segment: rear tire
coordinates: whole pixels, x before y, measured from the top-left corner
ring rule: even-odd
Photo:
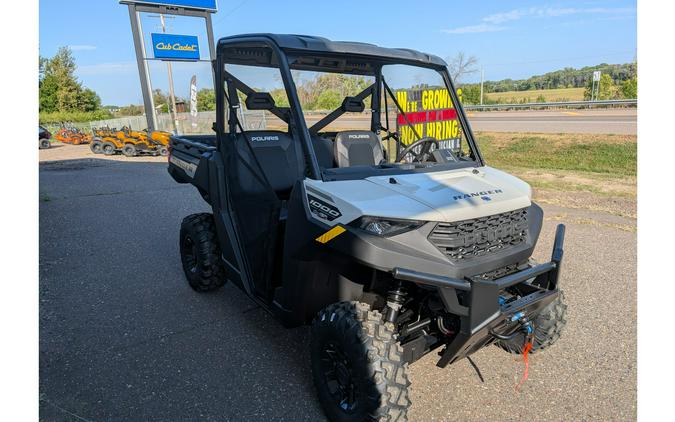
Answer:
[[[548,348],[557,342],[567,322],[566,319],[567,306],[564,301],[564,295],[562,289],[558,298],[542,310],[533,321],[535,335],[533,341],[532,353]],[[510,353],[515,354],[522,354],[523,348],[525,341],[525,334],[521,332],[510,340],[500,340],[495,343],[497,346]]]
[[[159,155],[165,157],[163,156],[168,156],[168,152],[169,153],[167,148],[163,146],[162,146],[158,148]]]
[[[116,151],[115,145],[110,142],[103,142],[101,146],[101,150],[103,154],[110,156],[115,155]]]
[[[382,315],[377,311],[371,311],[369,305],[358,302],[340,302],[328,306],[319,313],[313,322],[311,330],[311,356],[313,377],[321,404],[329,420],[334,421],[407,421],[407,412],[411,403],[408,397],[408,388],[410,384],[406,371],[407,366],[402,359],[403,347],[394,339],[394,325],[383,322]]]
[[[43,139],[41,140],[40,141],[39,148],[42,149],[47,149],[51,147],[51,144],[49,140],[47,139]]]
[[[205,292],[214,290],[222,286],[226,280],[226,275],[221,259],[221,252],[215,227],[213,215],[208,213],[191,214],[181,222],[179,245],[183,269],[191,287],[198,292]]]
[[[102,145],[101,141],[95,140],[90,144],[90,149],[94,154],[98,154],[102,153]]]
[[[123,155],[124,155],[128,157],[133,157],[137,155],[137,150],[134,144],[125,144],[122,150]]]

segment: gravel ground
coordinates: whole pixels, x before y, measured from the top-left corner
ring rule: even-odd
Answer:
[[[40,182],[40,403],[41,421],[215,420],[324,420],[314,393],[309,367],[308,328],[287,330],[235,288],[228,285],[214,294],[197,294],[187,286],[180,265],[177,243],[178,227],[184,215],[209,210],[192,186],[178,185],[168,176],[163,158],[105,159],[89,153],[87,147],[64,146],[41,151]],[[603,213],[543,204],[547,216],[535,258],[547,260],[556,223],[568,223],[564,269],[561,283],[569,305],[568,325],[564,336],[554,347],[531,358],[530,377],[519,394],[513,387],[522,370],[522,361],[492,346],[473,355],[486,381],[482,383],[466,360],[442,370],[435,367],[436,358],[432,353],[410,367],[413,403],[411,421],[434,420],[614,420],[636,420],[636,220]]]

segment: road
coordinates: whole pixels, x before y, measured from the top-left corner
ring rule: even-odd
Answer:
[[[569,110],[532,110],[479,112],[467,111],[469,121],[474,131],[561,133],[616,134],[627,135],[637,135],[637,109],[633,108],[617,109]],[[370,116],[366,114],[348,114],[330,124],[330,130],[366,129],[370,126]],[[324,115],[311,115],[306,118],[309,126],[317,121]],[[273,119],[268,119],[268,125],[273,126],[282,123]]]
[[[625,109],[569,110],[544,110],[472,112],[468,112],[468,116],[472,129],[478,131],[517,132],[566,133],[613,134],[637,135],[637,109],[633,108]]]
[[[87,159],[43,162],[40,167],[40,419],[46,421],[156,421],[177,420],[324,421],[310,377],[307,328],[287,330],[230,284],[212,294],[197,294],[189,288],[182,273],[178,250],[178,226],[185,215],[209,210],[194,188],[172,182],[161,159],[103,159],[86,152],[86,146],[65,146],[40,152],[42,160],[79,156]],[[562,339],[552,348],[531,358],[530,377],[519,394],[514,391],[514,382],[522,371],[522,361],[492,346],[473,355],[486,381],[482,384],[466,359],[443,370],[435,368],[435,356],[429,355],[410,367],[413,406],[410,412],[411,421],[557,420],[600,420],[627,421],[636,419],[636,232],[617,229],[610,224],[587,224],[582,221],[617,218],[609,215],[546,206],[547,216],[569,223],[562,283],[569,306],[569,323]],[[543,261],[549,256],[556,221],[546,220],[535,257]]]

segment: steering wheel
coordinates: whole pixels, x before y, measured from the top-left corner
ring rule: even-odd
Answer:
[[[435,145],[438,150],[439,144],[437,139],[433,137],[423,137],[405,148],[397,157],[396,162],[400,162],[408,153],[412,153],[414,156],[412,161],[415,162],[415,161],[420,162],[424,161],[430,156],[429,151],[432,145]],[[419,152],[413,151],[414,147],[424,144],[424,145]]]

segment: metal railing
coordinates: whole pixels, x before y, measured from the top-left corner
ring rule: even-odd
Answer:
[[[467,105],[463,106],[465,110],[471,110],[475,111],[480,110],[495,110],[514,109],[518,108],[522,109],[537,108],[565,108],[569,107],[574,108],[579,108],[605,106],[637,106],[637,99],[626,99],[622,100],[607,100],[585,101],[548,102],[541,102],[506,104]]]

